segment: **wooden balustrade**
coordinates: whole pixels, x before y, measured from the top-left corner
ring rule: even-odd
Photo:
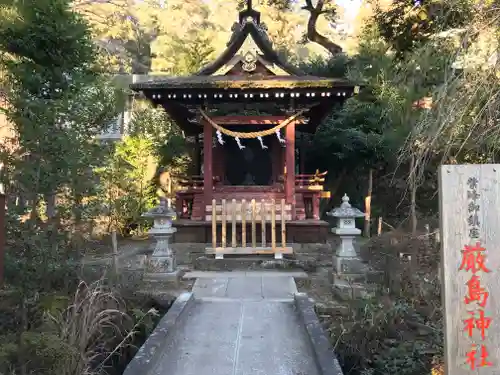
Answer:
[[[230,202],[222,199],[219,205],[214,198],[211,205],[206,205],[206,220],[212,222],[212,247],[206,249],[207,254],[215,254],[216,259],[223,259],[224,254],[274,254],[275,259],[282,259],[283,255],[293,253],[292,247],[286,247],[286,221],[291,219],[291,205],[285,204],[285,199],[281,199],[278,205],[274,199],[270,201],[262,200],[258,202],[253,198],[249,203],[245,200],[238,201],[234,199]],[[281,245],[278,245],[276,239],[276,222],[280,222],[281,236]],[[266,231],[267,224],[270,224],[271,243],[267,244]],[[260,224],[261,244],[257,246],[257,224]],[[228,248],[227,232],[229,223],[231,228],[231,244]],[[250,222],[250,244],[247,244],[247,226]],[[220,243],[217,238],[218,228],[220,226]]]
[[[297,174],[295,180],[295,184],[296,188],[301,189],[317,191],[323,191],[323,184],[325,180],[325,177],[327,173],[326,171],[321,173],[317,170],[315,174]]]

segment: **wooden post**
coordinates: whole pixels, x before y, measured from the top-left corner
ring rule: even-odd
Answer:
[[[377,232],[377,236],[381,236],[382,232],[382,223],[383,225],[382,217],[379,217],[378,220]]]
[[[255,199],[252,199],[251,203],[252,217],[251,227],[252,237],[252,247],[255,248],[256,246],[256,203]]]
[[[204,159],[204,171],[203,175],[204,183],[204,199],[205,205],[208,205],[212,198],[213,192],[213,147],[212,143],[213,135],[213,128],[208,122],[204,121]]]
[[[286,219],[285,212],[286,214],[285,205],[285,200],[283,199],[281,199],[281,237],[282,247],[285,248],[286,246]]]
[[[236,200],[234,199],[232,199],[231,211],[232,227],[232,247],[235,248],[236,248],[236,204]]]
[[[286,203],[292,205],[292,220],[296,219],[295,218],[295,122],[292,122],[286,126],[286,146],[285,155],[286,177],[285,185]]]
[[[371,202],[373,190],[373,170],[371,167],[369,171],[368,182],[368,186],[367,195],[365,198],[365,214],[364,229],[364,233],[365,237],[370,238],[371,236],[370,226],[371,222]]]
[[[215,251],[216,247],[216,243],[217,245],[216,238],[217,233],[216,226],[217,220],[216,201],[215,199],[212,199],[212,246]]]
[[[262,247],[265,247],[266,245],[266,214],[267,216],[266,208],[264,200],[261,200],[261,207],[260,211],[261,219],[261,239]]]
[[[241,238],[242,243],[242,247],[246,247],[246,216],[247,212],[246,211],[246,201],[244,198],[241,202],[241,213],[242,239]]]
[[[113,229],[111,233],[112,246],[113,256],[113,267],[115,275],[118,275],[119,270],[118,259],[118,253],[117,234],[116,229]]]
[[[440,214],[441,224],[442,273],[445,326],[445,369],[447,375],[463,375],[468,374],[497,375],[500,364],[500,333],[498,329],[500,322],[500,280],[498,272],[500,268],[500,210],[500,164],[485,164],[483,165],[442,165],[439,171]]]
[[[271,202],[271,247],[273,251],[276,249],[276,204],[274,199],[272,199]]]
[[[227,212],[226,201],[224,198],[222,201],[222,206],[221,235],[221,245],[222,249],[225,249],[226,247],[226,214]]]

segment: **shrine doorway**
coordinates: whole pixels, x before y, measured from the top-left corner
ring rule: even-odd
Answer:
[[[268,148],[264,149],[258,139],[247,139],[241,140],[241,144],[246,148],[240,149],[237,143],[234,139],[230,139],[224,144],[225,160],[225,177],[224,184],[231,186],[266,186],[272,184],[272,175],[273,171],[272,160],[272,144],[268,144]]]

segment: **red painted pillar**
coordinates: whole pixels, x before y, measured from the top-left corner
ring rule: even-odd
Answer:
[[[295,220],[295,122],[292,122],[286,126],[286,145],[285,156],[286,176],[285,185],[286,203],[292,205],[292,220]]]
[[[213,133],[213,128],[209,123],[205,121],[203,125],[204,127],[204,160],[203,158],[204,166],[204,197],[205,205],[211,204],[213,193]],[[203,207],[203,214],[205,211],[205,207]]]
[[[313,207],[313,219],[318,220],[320,219],[319,213],[320,203],[320,197],[319,193],[315,193],[317,194],[314,194],[312,199]]]

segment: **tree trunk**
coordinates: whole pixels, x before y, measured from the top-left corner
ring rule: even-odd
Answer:
[[[410,222],[412,235],[416,235],[417,231],[417,226],[416,201],[416,193],[417,189],[416,182],[415,159],[414,155],[411,156],[410,165],[409,183],[410,195]]]
[[[342,48],[317,31],[317,23],[319,16],[327,12],[323,9],[324,5],[324,0],[318,0],[316,7],[313,6],[312,0],[305,0],[307,4],[301,8],[307,10],[310,14],[307,27],[307,38],[311,41],[316,43],[320,45],[329,51],[333,56],[342,52]]]
[[[31,205],[30,220],[33,225],[36,223],[37,223],[39,216],[38,210],[39,200],[38,194],[33,194],[29,204],[28,205],[28,206]]]
[[[368,182],[368,186],[367,195],[365,198],[365,211],[366,217],[365,215],[364,230],[364,234],[366,238],[370,238],[371,234],[370,232],[371,228],[371,202],[373,190],[373,169],[371,168],[369,169]]]
[[[44,198],[46,203],[46,215],[49,222],[55,217],[56,213],[56,194],[46,194]]]

